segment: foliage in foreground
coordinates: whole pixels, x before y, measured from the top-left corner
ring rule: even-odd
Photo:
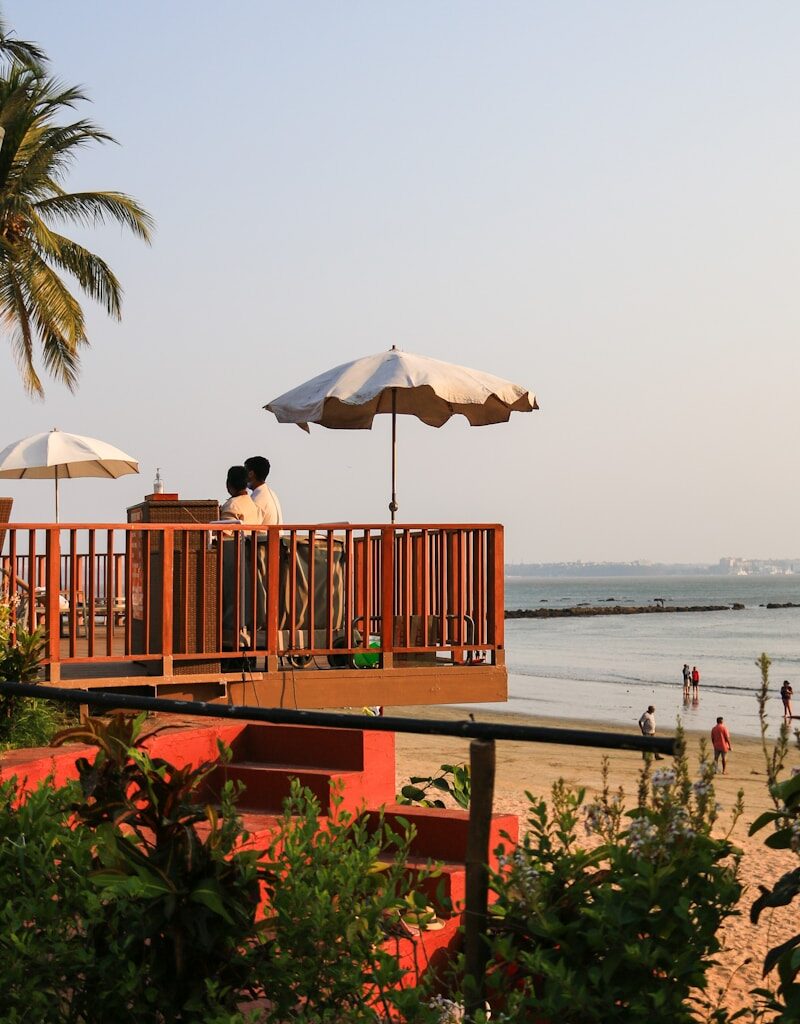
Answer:
[[[443,797],[448,797],[460,808],[469,809],[471,798],[471,777],[469,765],[463,763],[454,765],[442,764],[436,775],[422,776],[411,776],[408,783],[401,787],[401,791],[397,796],[397,802],[401,804],[443,808],[447,806]]]
[[[787,778],[781,778],[789,746],[789,730],[785,720],[781,725],[778,740],[770,747],[767,742],[766,706],[768,697],[770,659],[765,652],[756,663],[761,671],[762,683],[758,697],[762,739],[769,789],[775,809],[763,813],[750,827],[751,836],[769,825],[773,828],[764,841],[768,848],[790,850],[800,857],[800,774],[794,773]],[[768,951],[764,961],[763,972],[764,977],[777,970],[778,980],[777,992],[764,988],[757,991],[766,1009],[773,1013],[775,1022],[797,1022],[800,1018],[800,932]],[[751,907],[751,921],[756,924],[765,910],[789,906],[800,892],[800,865],[780,877],[771,888],[760,884],[760,895]],[[800,748],[800,733],[796,733],[797,744]]]
[[[93,719],[58,736],[56,742],[78,741],[99,747],[95,759],[78,759],[79,780],[59,789],[48,783],[27,794],[12,780],[0,783],[0,985],[4,1022],[35,1021],[39,1024],[155,1024],[173,1022],[232,1024],[245,1019],[236,1007],[255,996],[266,995],[268,1006],[257,1013],[261,1022],[375,1022],[390,1016],[426,1023],[438,1017],[424,1002],[423,990],[399,990],[402,974],[392,951],[410,922],[424,922],[431,912],[404,869],[411,832],[398,837],[382,822],[340,813],[321,827],[319,802],[295,782],[269,851],[255,850],[236,812],[233,786],[215,781],[216,762],[180,769],[142,750],[140,732],[144,719],[115,715],[107,722]],[[262,886],[270,899],[267,919],[256,921]]]
[[[53,735],[66,723],[66,716],[63,708],[51,702],[24,697],[0,695],[0,750],[48,745]],[[20,617],[14,615],[15,604],[0,595],[0,681],[37,682],[45,641],[44,630],[29,631]]]
[[[253,1019],[266,1024],[384,1023],[431,1024],[464,1000],[460,976],[417,985],[414,975],[404,976],[393,953],[431,913],[418,881],[404,871],[411,833],[393,834],[381,819],[339,812],[321,821],[319,802],[295,782],[268,850],[258,852],[237,818],[234,790],[218,780],[214,764],[179,769],[147,754],[140,742],[141,719],[114,716],[108,723],[93,720],[60,736],[97,745],[97,757],[78,761],[80,780],[58,790],[47,784],[26,795],[8,780],[0,788],[0,988],[8,1024],[97,1024],[111,1020],[126,1024],[244,1024],[243,1003],[262,997]],[[709,835],[716,813],[709,761],[703,755],[699,780],[692,785],[683,755],[673,770],[643,771],[637,808],[625,815],[621,795],[605,788],[599,799],[585,808],[583,795],[557,783],[550,806],[531,796],[530,830],[492,881],[497,893],[490,964],[494,1021],[637,1022],[691,1020],[691,989],[704,989],[705,973],[718,947],[717,930],[739,897],[736,853],[728,841]],[[577,836],[581,823],[595,833],[600,845],[585,850]],[[258,904],[263,893],[268,897],[266,917],[258,920]],[[707,1019],[728,1020],[721,1011]]]
[[[438,1015],[426,1006],[423,989],[401,989],[404,975],[395,956],[403,939],[409,936],[408,925],[423,925],[434,916],[418,886],[421,878],[435,875],[433,868],[413,878],[405,869],[412,832],[394,833],[384,821],[370,821],[367,815],[350,816],[340,808],[341,801],[334,793],[335,815],[320,829],[320,803],[294,779],[279,833],[266,854],[266,884],[270,911],[263,943],[254,950],[253,972],[273,1005],[262,1019],[277,1024],[294,1019],[313,1024],[401,1019],[415,1021],[438,1020]]]
[[[637,808],[625,814],[622,792],[610,793],[605,765],[605,786],[598,800],[586,806],[584,789],[572,790],[560,781],[553,786],[551,807],[530,795],[529,831],[492,882],[497,895],[490,969],[495,1003],[504,1021],[550,1020],[570,1024],[695,1020],[693,991],[704,991],[707,971],[720,947],[718,932],[725,919],[733,914],[742,889],[738,879],[738,853],[728,840],[710,835],[718,813],[713,786],[713,766],[702,750],[698,780],[692,783],[683,749],[672,768],[651,772],[649,760],[641,775]],[[601,841],[589,850],[577,837],[581,825]],[[741,797],[733,818],[741,812]]]

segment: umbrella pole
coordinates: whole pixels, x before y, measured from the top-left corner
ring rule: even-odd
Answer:
[[[391,523],[394,524],[396,520],[396,512],[398,508],[396,497],[396,388],[392,388],[392,454],[391,459],[392,467],[391,490],[391,500],[389,506],[391,517]]]
[[[60,522],[59,513],[59,482],[58,467],[56,464],[55,469],[55,519],[56,523]]]

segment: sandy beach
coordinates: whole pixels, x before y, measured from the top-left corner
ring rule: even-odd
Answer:
[[[783,873],[796,867],[796,857],[787,851],[772,851],[763,846],[764,831],[751,839],[747,834],[750,823],[763,811],[771,806],[765,783],[765,768],[760,741],[735,736],[725,775],[718,774],[716,782],[717,798],[724,808],[716,832],[726,833],[738,789],[744,790],[745,812],[735,827],[731,837],[743,851],[741,877],[745,887],[738,917],[731,918],[724,927],[724,950],[712,974],[709,992],[728,987],[727,1004],[732,1009],[751,1004],[750,989],[762,984],[761,967],[766,951],[796,933],[796,910],[786,907],[763,915],[758,926],[750,925],[749,908],[758,894],[758,883],[769,885]],[[524,825],[527,809],[526,789],[536,795],[547,795],[553,782],[561,777],[575,786],[585,786],[589,797],[598,791],[601,783],[602,749],[545,744],[498,742],[495,805],[496,811],[516,813]],[[436,771],[441,764],[466,761],[469,757],[468,742],[456,739],[400,734],[396,737],[398,788],[412,775],[426,775]],[[608,751],[612,787],[622,786],[629,797],[634,798],[642,761],[639,753],[623,751]],[[476,716],[479,721],[502,721],[520,724],[592,728],[607,732],[624,730],[608,725],[511,714],[481,712]],[[386,708],[386,715],[456,719],[465,717],[460,709],[424,707]],[[688,732],[690,762],[695,765],[702,733]],[[800,751],[791,746],[787,768],[800,765]]]

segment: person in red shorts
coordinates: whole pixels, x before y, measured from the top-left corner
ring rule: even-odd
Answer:
[[[716,768],[720,759],[722,766],[722,773],[726,774],[726,755],[732,748],[729,731],[721,716],[716,718],[716,724],[711,731],[711,738],[714,751],[714,763]]]

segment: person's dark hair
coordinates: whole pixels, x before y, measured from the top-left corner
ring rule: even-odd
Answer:
[[[267,478],[270,471],[270,464],[269,460],[262,456],[256,456],[245,459],[244,465],[246,469],[252,471],[257,480],[264,482]]]
[[[723,718],[722,716],[718,716],[716,720],[718,724],[721,724],[723,722]]]
[[[226,480],[226,484],[232,489],[239,491],[245,490],[247,485],[247,469],[242,465],[237,465],[229,468]]]

